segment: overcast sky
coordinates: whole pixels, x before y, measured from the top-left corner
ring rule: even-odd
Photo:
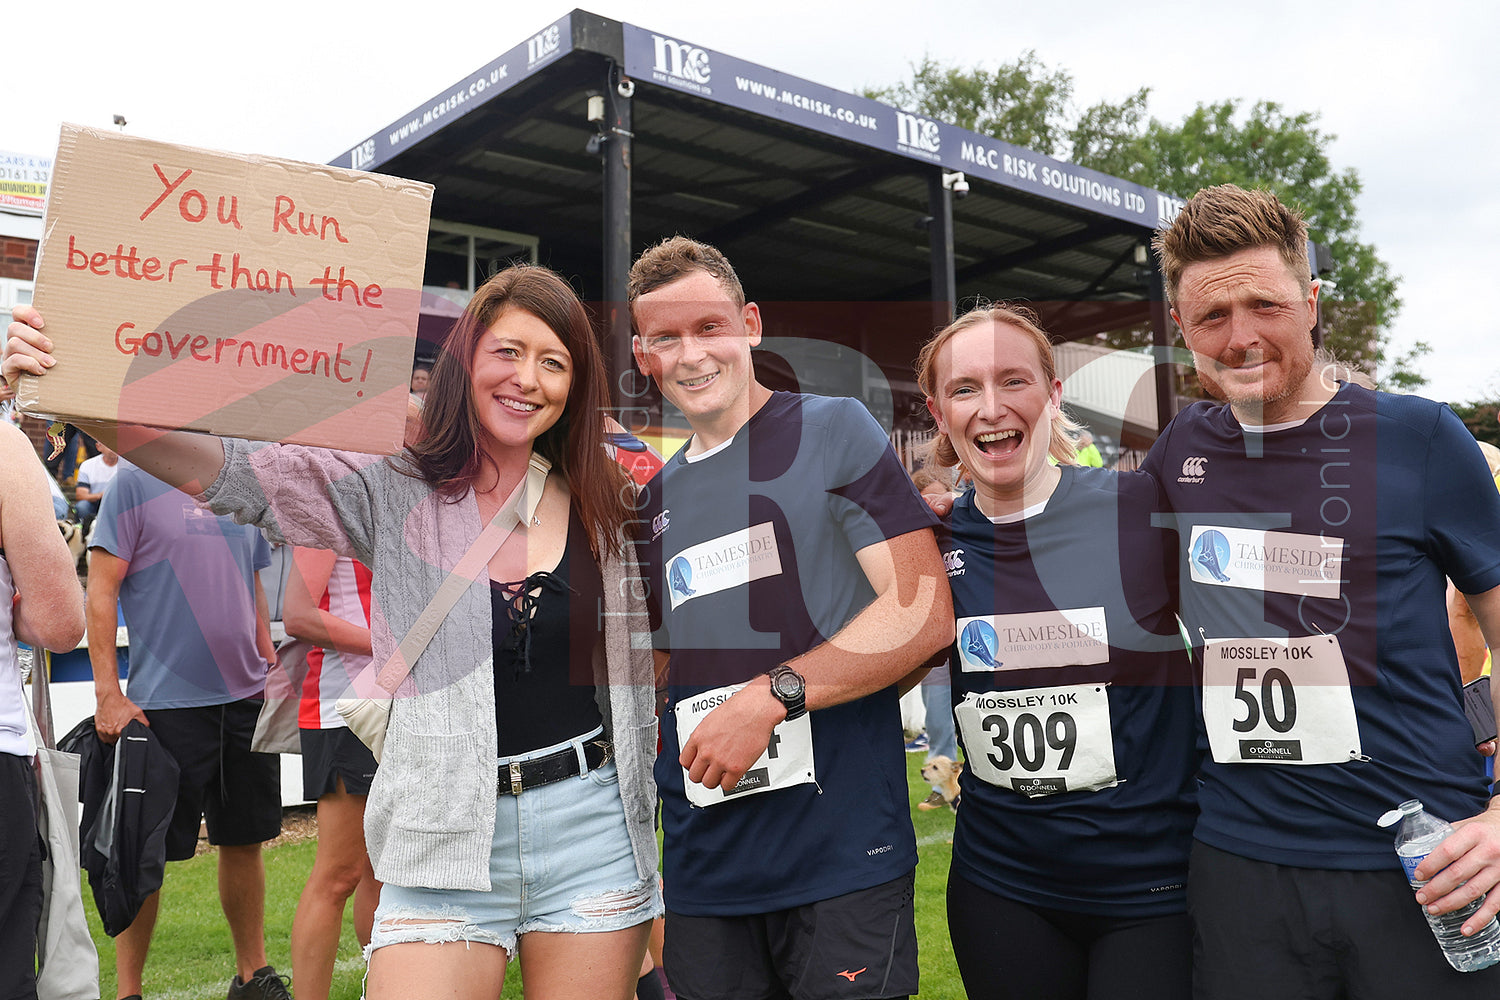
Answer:
[[[1415,6],[1384,0],[1262,1],[1202,14],[1203,4],[1090,0],[1044,3],[869,0],[857,5],[766,0],[745,4],[644,0],[596,0],[584,8],[846,91],[897,81],[925,54],[962,66],[1007,61],[1026,49],[1075,75],[1080,106],[1152,87],[1151,112],[1173,122],[1199,102],[1231,98],[1279,100],[1290,111],[1320,111],[1336,169],[1355,168],[1363,180],[1362,233],[1399,277],[1404,308],[1392,332],[1397,352],[1423,338],[1435,349],[1420,368],[1430,381],[1424,394],[1456,402],[1500,396],[1500,322],[1486,296],[1500,271],[1500,134],[1494,127],[1500,72],[1492,50],[1500,34],[1500,4],[1442,0]],[[558,2],[450,4],[265,0],[249,4],[128,4],[79,1],[32,5],[8,21],[0,151],[52,155],[60,121],[107,127],[116,113],[126,116],[132,134],[201,146],[325,162],[406,113],[573,8]]]

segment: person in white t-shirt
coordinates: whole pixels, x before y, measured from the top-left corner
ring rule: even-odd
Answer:
[[[86,534],[96,515],[106,487],[113,481],[119,468],[119,455],[100,442],[100,453],[84,461],[79,468],[75,485],[74,507],[83,530]]]

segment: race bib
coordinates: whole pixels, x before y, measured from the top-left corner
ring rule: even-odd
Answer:
[[[1105,684],[1086,684],[1001,692],[968,693],[954,711],[966,748],[965,766],[980,780],[1030,797],[1103,789],[1117,784],[1110,714]]]
[[[1325,764],[1346,762],[1361,755],[1361,746],[1347,670],[1338,640],[1335,636],[1322,635],[1287,639],[1247,638],[1209,640],[1204,650],[1203,713],[1213,759],[1219,763]]]
[[[691,805],[706,807],[758,793],[815,782],[815,775],[810,714],[803,714],[799,719],[780,723],[774,730],[768,747],[729,793],[716,786],[710,788],[693,781],[683,768],[685,793]],[[679,701],[675,708],[679,746],[685,745],[702,719],[746,684],[736,684],[707,691]]]
[[[961,671],[972,672],[1094,664],[1108,662],[1109,644],[1106,616],[1103,606],[960,618],[957,622],[957,643]]]

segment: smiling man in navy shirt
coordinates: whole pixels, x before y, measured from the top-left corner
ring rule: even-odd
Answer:
[[[657,774],[663,800],[667,972],[674,991],[686,1000],[789,996],[801,999],[906,997],[918,988],[912,881],[916,855],[907,791],[897,685],[952,639],[951,605],[944,570],[931,530],[934,520],[899,463],[884,432],[857,400],[770,391],[756,380],[750,351],[761,338],[760,316],[725,257],[712,247],[679,236],[647,251],[632,269],[629,287],[636,361],[687,419],[694,435],[643,490],[639,524],[659,663],[669,685]]]
[[[1460,827],[1417,871],[1431,882],[1416,899],[1446,913],[1500,883],[1500,804],[1489,800],[1482,762],[1463,712],[1458,665],[1445,621],[1445,576],[1466,593],[1492,645],[1500,639],[1500,505],[1475,442],[1448,407],[1418,397],[1389,395],[1336,380],[1313,360],[1318,287],[1309,277],[1306,226],[1271,194],[1227,185],[1200,191],[1157,239],[1168,299],[1206,389],[1225,403],[1198,402],[1180,413],[1157,440],[1145,465],[1166,491],[1181,545],[1181,616],[1202,657],[1202,721],[1210,756],[1204,763],[1187,899],[1195,930],[1195,994],[1203,999],[1500,996],[1500,967],[1463,975],[1447,967],[1376,818],[1407,798]],[[1500,891],[1465,926],[1477,930],[1500,909]]]

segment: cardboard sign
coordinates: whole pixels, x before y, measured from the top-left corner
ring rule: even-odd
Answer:
[[[59,363],[43,378],[23,377],[17,393],[22,411],[70,419],[105,420],[385,454],[401,448],[433,189],[429,184],[320,165],[202,150],[64,124],[54,168],[34,296]]]

